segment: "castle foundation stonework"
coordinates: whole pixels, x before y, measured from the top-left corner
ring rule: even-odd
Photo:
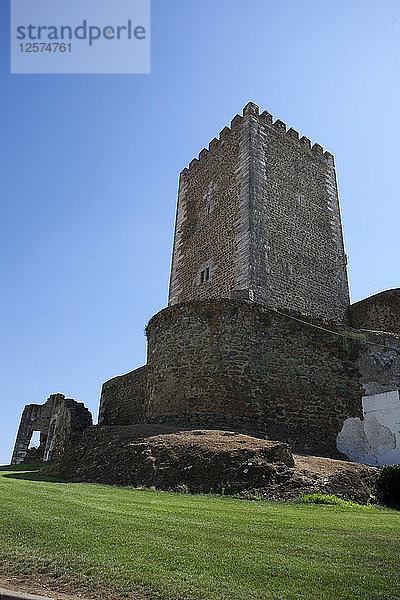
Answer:
[[[244,431],[264,432],[270,440],[287,441],[293,448],[325,456],[337,455],[335,441],[345,419],[350,416],[362,416],[361,403],[362,392],[358,380],[358,371],[355,361],[357,350],[351,341],[346,347],[340,338],[316,328],[321,322],[311,320],[308,325],[254,303],[228,300],[190,301],[176,305],[158,313],[147,326],[148,344],[148,394],[145,417],[151,422],[197,427],[206,425],[214,429],[228,427]]]
[[[286,441],[295,450],[323,456],[337,457],[344,455],[337,445],[338,436],[349,419],[363,419],[363,397],[389,392],[400,388],[400,336],[389,333],[362,331],[292,312],[285,314],[256,303],[241,300],[215,299],[181,303],[165,309],[155,315],[147,325],[148,357],[146,371],[142,368],[104,383],[99,421],[106,426],[152,423],[188,428],[232,429],[264,435],[271,440]],[[129,394],[132,412],[122,423],[119,416]],[[127,392],[120,394],[121,385]]]

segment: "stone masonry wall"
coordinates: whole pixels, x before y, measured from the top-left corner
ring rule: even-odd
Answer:
[[[286,132],[286,125],[280,121],[273,123],[272,116],[265,112],[261,116],[253,115],[250,147],[254,186],[253,203],[253,221],[250,263],[251,267],[251,283],[255,300],[272,306],[302,311],[308,314],[341,321],[349,302],[346,267],[338,195],[333,156],[316,143],[311,149],[310,139],[300,136],[293,128]]]
[[[348,322],[353,327],[360,329],[364,329],[378,331],[382,331],[400,334],[400,289],[390,289],[364,299],[349,306],[347,313]]]
[[[98,421],[100,425],[128,425],[143,422],[143,410],[145,402],[146,387],[147,367],[144,366],[124,375],[118,376],[104,383],[102,388]]]
[[[161,311],[151,319],[147,328],[148,342],[148,396],[145,413],[147,421],[188,426],[235,427],[240,429],[265,431],[269,439],[289,442],[294,448],[329,456],[337,456],[336,437],[348,416],[361,416],[361,398],[363,392],[359,382],[357,341],[343,338],[302,323],[250,302],[226,300],[209,300],[180,304]],[[321,327],[321,321],[312,321],[317,327]]]
[[[296,310],[327,319],[341,320],[349,303],[347,277],[337,188],[333,156],[308,140],[278,120],[274,122],[266,110],[260,116],[257,105],[250,103],[243,109],[243,116],[236,115],[229,128],[225,127],[217,138],[181,173],[179,191],[169,298],[169,305],[197,299],[241,297],[236,293],[241,290],[242,296],[273,307]]]
[[[27,454],[32,435],[34,431],[40,431],[39,460],[43,459],[44,452],[46,444],[51,414],[55,402],[58,398],[58,395],[51,395],[44,405],[32,404],[25,406],[22,414],[12,455],[11,464],[18,464],[24,461]]]
[[[84,430],[92,425],[92,415],[83,403],[79,403],[72,399],[66,398],[55,404],[51,416],[49,426],[49,432],[44,457],[45,460],[57,461],[72,448],[76,446],[80,439]]]
[[[362,331],[358,330],[356,334],[367,342],[364,347],[358,358],[358,367],[361,375],[360,380],[366,395],[375,395],[400,390],[400,335],[368,331]]]
[[[18,464],[30,459],[32,453],[27,451],[34,431],[40,431],[40,446],[34,454],[36,461],[58,460],[62,455],[76,445],[85,429],[92,425],[92,416],[83,403],[79,403],[72,399],[65,398],[64,394],[52,394],[43,405],[32,404],[25,406],[21,419],[11,460],[11,464]]]
[[[241,121],[230,130],[226,127],[220,134],[220,140],[215,139],[210,143],[209,150],[203,150],[198,160],[194,159],[190,164],[190,168],[181,172],[169,296],[169,305],[194,298],[230,297],[230,290],[235,287],[234,257],[236,249],[235,239],[239,233],[238,216],[240,187],[246,171],[246,163],[242,156],[244,152],[241,142],[242,132]]]

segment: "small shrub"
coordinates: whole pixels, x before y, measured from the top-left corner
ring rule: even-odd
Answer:
[[[378,477],[378,481],[383,491],[398,504],[400,503],[400,464],[392,464],[381,467]]]
[[[296,502],[303,503],[311,503],[329,505],[333,505],[340,506],[346,508],[373,508],[373,504],[362,505],[357,503],[350,500],[345,500],[335,495],[331,494],[323,494],[319,493],[309,494],[302,493],[296,498]]]

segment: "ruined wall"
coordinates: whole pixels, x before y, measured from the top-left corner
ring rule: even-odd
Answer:
[[[347,279],[336,178],[333,157],[316,143],[311,147],[310,141],[292,129],[287,132],[285,124],[278,120],[273,123],[272,117],[266,110],[260,116],[257,105],[250,103],[244,108],[243,117],[238,115],[231,121],[231,129],[224,128],[216,139],[181,173],[179,191],[169,298],[169,305],[195,299],[239,297],[235,291],[242,290],[242,296],[270,306],[296,310],[328,319],[341,320],[349,303]]]
[[[98,424],[103,425],[128,425],[138,423],[142,423],[144,417],[143,412],[145,401],[147,378],[147,367],[143,366],[131,372],[114,378],[104,383],[102,389],[100,403]]]
[[[400,289],[390,289],[364,299],[349,306],[347,313],[347,318],[350,325],[354,328],[390,332],[400,334]]]
[[[83,403],[79,403],[72,399],[65,398],[56,403],[51,413],[47,443],[44,455],[44,460],[58,460],[73,447],[77,444],[84,430],[92,425],[92,415]]]
[[[147,328],[148,342],[148,395],[145,420],[160,423],[171,423],[192,426],[229,427],[266,431],[269,439],[286,441],[295,448],[330,456],[337,456],[336,437],[347,417],[360,417],[362,390],[358,381],[359,374],[356,362],[358,357],[358,342],[336,336],[250,302],[226,300],[195,301],[170,307],[153,316]],[[320,328],[321,321],[312,321]]]
[[[11,464],[18,464],[27,460],[34,455],[36,461],[56,460],[77,443],[81,436],[83,431],[92,424],[92,418],[90,413],[83,403],[78,403],[74,400],[66,398],[63,394],[54,394],[49,396],[45,404],[41,405],[34,404],[25,406],[21,419],[11,460]],[[40,445],[36,453],[28,452],[30,441],[34,431],[40,431]]]
[[[24,461],[27,454],[32,435],[34,431],[40,431],[40,444],[37,455],[38,462],[42,461],[46,445],[51,413],[55,402],[64,396],[57,394],[48,396],[49,397],[44,405],[33,404],[25,405],[21,418],[12,457],[11,464],[18,464]]]

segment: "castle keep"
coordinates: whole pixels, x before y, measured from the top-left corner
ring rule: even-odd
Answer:
[[[98,426],[120,428],[141,423],[186,428],[233,429],[289,443],[293,449],[322,456],[344,457],[371,464],[400,461],[400,403],[399,399],[400,379],[399,290],[386,291],[350,306],[339,204],[333,155],[276,119],[250,102],[238,116],[180,174],[168,307],[156,314],[146,328],[148,345],[146,365],[102,384]],[[24,461],[33,421],[23,417],[13,461]],[[77,436],[70,436],[65,443],[70,446],[78,443]]]
[[[231,122],[231,129],[225,127],[218,138],[182,171],[180,179],[169,297],[169,306],[195,299],[224,298],[244,298],[271,307],[295,310],[326,319],[342,320],[349,303],[349,297],[339,204],[333,156],[292,129],[286,130],[286,125],[278,120],[273,123],[272,116],[265,110],[260,116],[257,105],[249,102],[241,116],[237,115]]]

